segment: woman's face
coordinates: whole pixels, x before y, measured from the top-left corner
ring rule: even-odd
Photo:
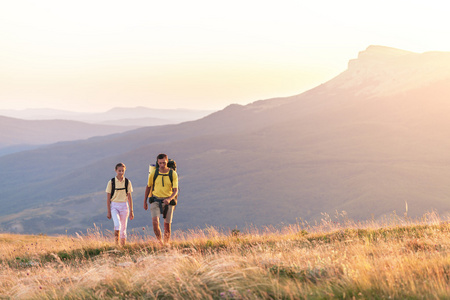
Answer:
[[[123,167],[118,167],[116,170],[117,177],[120,178],[124,176],[125,172],[125,168]]]

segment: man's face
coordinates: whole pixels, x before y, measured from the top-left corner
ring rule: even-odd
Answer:
[[[168,161],[168,160],[164,158],[162,159],[158,159],[158,166],[163,169],[165,169],[167,165]]]

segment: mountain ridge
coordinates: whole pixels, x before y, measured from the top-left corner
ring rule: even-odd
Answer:
[[[409,89],[414,86],[419,87],[441,79],[443,80],[450,78],[450,52],[433,52],[416,53],[387,47],[377,46],[369,46],[366,50],[359,53],[357,59],[350,59],[347,70],[325,84],[328,89],[349,89],[357,87],[360,96],[383,96],[399,94]],[[442,70],[438,74],[437,70]]]

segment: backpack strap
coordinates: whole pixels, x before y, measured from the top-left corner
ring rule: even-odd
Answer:
[[[173,185],[173,170],[171,169],[170,168],[169,173],[168,175],[172,185]]]
[[[114,176],[111,180],[111,191],[110,195],[111,193],[110,199],[112,199],[115,192],[115,178]]]
[[[156,179],[159,174],[159,168],[156,168],[155,171],[153,178],[153,184],[152,188],[153,186],[153,190],[154,192],[155,183]]]
[[[168,175],[172,184],[173,187],[173,171],[175,170],[171,169],[170,170]],[[177,203],[178,194],[177,194],[174,199],[170,202],[170,205],[176,205]]]

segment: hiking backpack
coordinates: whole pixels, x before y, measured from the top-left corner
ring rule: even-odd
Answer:
[[[120,190],[124,190],[125,189],[126,193],[127,195],[128,193],[128,185],[129,181],[126,177],[125,180],[125,188],[119,188],[116,189],[115,186],[115,178],[114,176],[111,180],[111,194],[110,199],[112,199],[115,192],[115,190]]]

